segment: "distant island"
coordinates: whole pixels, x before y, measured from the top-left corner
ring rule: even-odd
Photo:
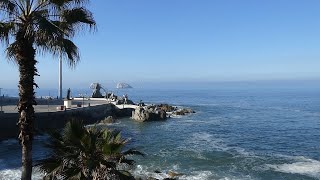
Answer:
[[[118,89],[122,89],[133,88],[133,87],[126,83],[118,83],[116,87]]]

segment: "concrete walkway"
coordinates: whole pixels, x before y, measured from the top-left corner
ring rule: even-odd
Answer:
[[[134,105],[126,104],[122,104],[120,105],[115,105],[117,108],[122,109],[127,109],[128,108],[135,109],[139,107],[138,105]]]
[[[72,106],[69,110],[75,109],[79,109],[90,106],[97,106],[105,104],[112,104],[116,106],[117,108],[122,109],[126,109],[128,108],[135,109],[140,106],[127,104],[116,105],[116,102],[103,98],[89,98],[91,99],[83,98],[74,98],[72,101]],[[63,102],[60,100],[46,100],[40,99],[42,100],[36,100],[40,102],[38,106],[34,106],[36,114],[38,112],[60,112],[59,107],[63,106]],[[17,105],[13,105],[13,104],[17,104],[17,102],[15,103],[11,103],[9,104],[3,103],[2,109],[4,113],[16,113],[18,112]]]

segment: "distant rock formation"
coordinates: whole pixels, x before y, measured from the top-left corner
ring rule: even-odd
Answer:
[[[133,87],[126,83],[118,83],[116,87],[118,89],[132,88],[133,88]]]

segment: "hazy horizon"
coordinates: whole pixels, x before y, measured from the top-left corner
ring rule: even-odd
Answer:
[[[137,83],[154,82],[175,82],[186,81],[190,82],[233,81],[298,80],[307,80],[320,79],[320,52],[320,22],[317,17],[320,17],[320,11],[316,8],[320,6],[320,1],[312,0],[308,1],[288,0],[279,1],[273,0],[264,2],[251,0],[245,1],[230,0],[222,1],[205,0],[201,1],[185,0],[177,0],[149,1],[145,0],[129,1],[121,1],[112,0],[106,1],[91,2],[87,7],[92,11],[98,25],[96,33],[81,33],[74,41],[79,47],[81,55],[81,61],[73,71],[63,64],[63,88],[89,86],[91,82],[98,82],[108,84],[119,82]],[[53,88],[58,87],[58,58],[47,54],[42,56],[38,54],[37,58],[40,77],[36,77],[36,81],[41,88]],[[0,47],[0,88],[17,87],[19,78],[18,67],[12,63],[8,63],[4,54],[4,46]]]
[[[282,89],[309,88],[316,88],[316,89],[320,88],[320,79],[302,79],[298,80],[262,80],[240,81],[152,81],[146,81],[142,82],[134,81],[127,81],[126,83],[130,84],[135,89],[185,89],[183,88],[192,89],[225,88],[233,89],[244,88],[265,88],[278,89],[276,88]],[[86,84],[77,84],[71,85],[65,84],[62,90],[66,91],[68,88],[75,89],[85,89],[90,92],[90,84],[95,82],[93,82]],[[58,86],[53,84],[49,85],[38,86],[40,87],[35,91],[49,90],[53,91],[58,90]],[[116,84],[119,82],[101,82],[102,86],[107,89],[112,90],[116,89]],[[2,92],[10,90],[16,90],[18,89],[17,85],[13,86],[2,86]]]

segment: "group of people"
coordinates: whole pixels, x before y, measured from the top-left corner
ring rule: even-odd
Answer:
[[[112,100],[110,101],[114,101],[118,100],[118,98],[112,91],[110,94],[109,92],[106,98]],[[129,95],[125,94],[123,96],[123,103],[126,104],[128,103],[128,96]]]

